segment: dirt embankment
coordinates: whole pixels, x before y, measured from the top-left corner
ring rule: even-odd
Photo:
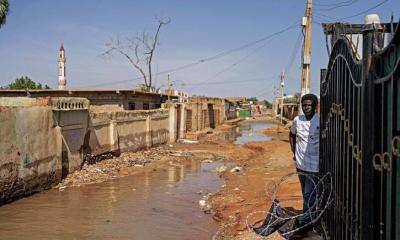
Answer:
[[[267,216],[265,212],[255,213],[258,211],[267,211],[270,207],[271,202],[269,196],[274,185],[284,176],[295,171],[295,164],[293,160],[288,139],[288,131],[281,126],[278,130],[276,127],[263,131],[268,135],[273,137],[273,140],[266,142],[255,142],[247,144],[242,147],[235,146],[230,143],[219,143],[217,144],[231,162],[241,167],[241,171],[237,172],[226,171],[220,176],[224,179],[225,183],[223,188],[209,199],[209,203],[215,212],[213,218],[221,223],[221,230],[217,239],[259,239],[256,235],[247,229],[246,220],[250,224],[254,224],[262,221]],[[286,205],[300,210],[302,204],[300,187],[296,178],[288,180],[287,184],[278,191],[278,197],[281,202],[286,202]],[[284,239],[277,234],[274,234],[267,239]]]

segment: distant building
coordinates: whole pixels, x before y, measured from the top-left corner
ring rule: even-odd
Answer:
[[[293,95],[289,95],[287,96],[283,96],[283,102],[281,97],[275,98],[275,100],[273,104],[273,110],[277,116],[281,116],[281,110],[283,110],[283,112],[282,116],[287,119],[291,120],[295,119],[293,118],[298,115],[298,111],[299,101],[300,101],[299,96]]]
[[[247,103],[247,101],[246,97],[226,97],[225,99],[238,105],[245,103]]]
[[[59,50],[58,65],[58,88],[59,90],[63,90],[66,89],[66,65],[65,50],[63,46],[63,44],[61,44],[61,46]]]
[[[177,97],[175,101],[176,101],[180,103],[188,102],[189,100],[189,94],[185,92],[177,90],[175,90],[171,88],[164,90],[164,94],[169,95],[167,96],[172,96]]]

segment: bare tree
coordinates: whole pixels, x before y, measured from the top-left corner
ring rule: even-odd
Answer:
[[[151,91],[152,87],[152,64],[153,58],[156,48],[158,44],[159,34],[161,29],[163,25],[169,24],[171,20],[169,18],[165,20],[157,19],[158,25],[154,36],[150,36],[148,33],[144,32],[141,34],[137,34],[137,36],[133,38],[128,38],[123,41],[119,39],[113,39],[108,43],[105,44],[108,49],[103,55],[110,55],[116,52],[117,53],[125,57],[136,70],[140,73],[144,80],[144,86],[146,91]]]

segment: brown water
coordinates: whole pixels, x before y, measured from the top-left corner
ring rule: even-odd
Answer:
[[[267,136],[261,132],[264,129],[269,128],[273,126],[272,123],[268,122],[244,122],[236,128],[236,132],[238,132],[238,136],[236,136],[234,143],[239,145],[243,145],[249,142],[267,141],[271,140],[271,137]]]
[[[95,184],[76,188],[67,188],[63,191],[54,189],[28,197],[0,207],[0,240],[7,239],[13,240],[36,239],[100,239],[170,240],[210,239],[218,229],[217,223],[212,220],[211,216],[204,213],[199,206],[199,201],[204,194],[217,191],[223,183],[213,170],[224,163],[207,163],[196,160],[188,160],[182,165],[172,165],[160,170],[147,172],[99,184]],[[250,123],[234,129],[223,137],[240,145],[250,141],[262,141],[269,140],[259,134],[259,129],[268,127],[268,123]]]
[[[0,239],[144,239],[148,240],[157,239],[210,239],[217,230],[218,226],[212,219],[199,208],[198,202],[202,197],[199,191],[204,193],[217,191],[222,183],[213,170],[222,163],[203,163],[194,160],[178,166],[169,166],[163,170],[151,171],[103,183],[76,188],[68,188],[63,191],[53,189],[0,207]]]

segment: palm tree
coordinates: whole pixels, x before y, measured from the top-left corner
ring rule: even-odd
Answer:
[[[6,19],[6,17],[8,13],[9,8],[9,4],[8,0],[0,0],[0,28],[4,23],[5,25]]]

